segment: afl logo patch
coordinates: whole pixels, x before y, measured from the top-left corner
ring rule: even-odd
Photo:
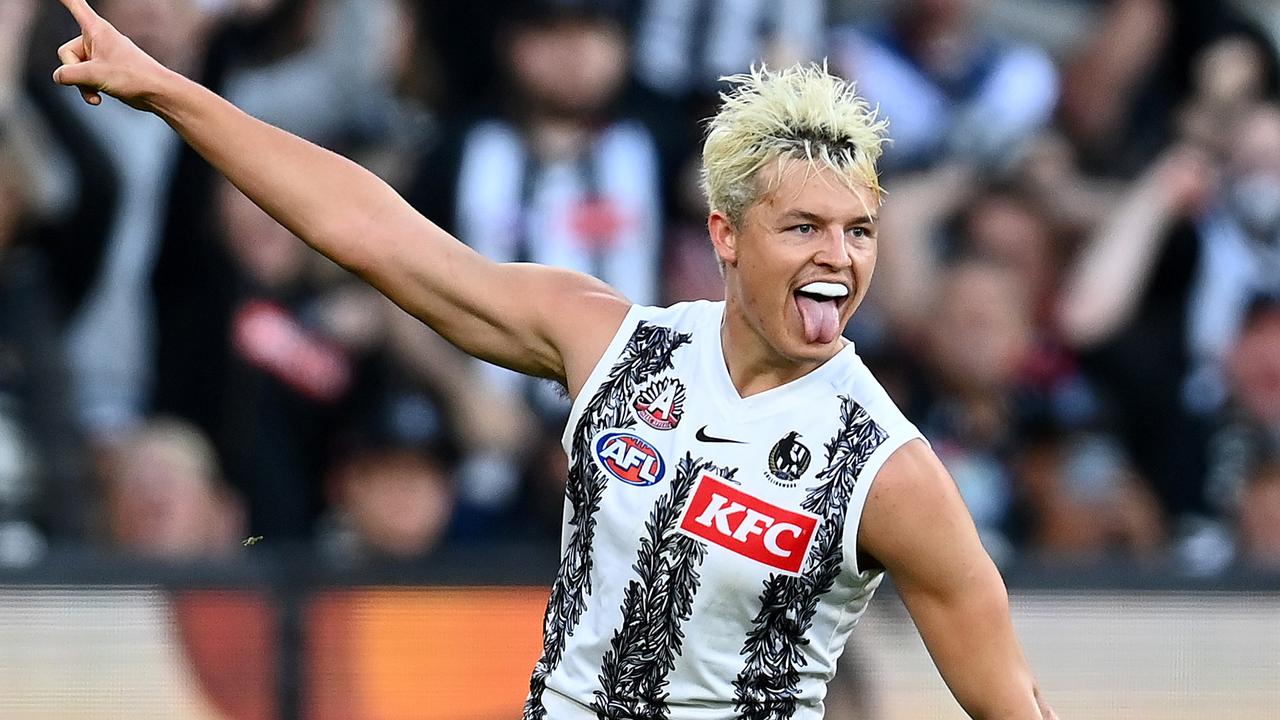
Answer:
[[[791,431],[788,435],[781,439],[773,446],[768,459],[769,477],[775,484],[784,487],[794,487],[810,465],[811,454],[807,447],[799,442],[799,432]]]
[[[638,417],[649,426],[659,430],[670,430],[678,425],[682,416],[685,397],[685,388],[680,381],[673,379],[663,379],[651,383],[635,399],[633,407]]]
[[[622,482],[635,486],[651,486],[661,481],[665,473],[665,462],[657,450],[651,443],[632,433],[618,430],[606,430],[598,435],[593,445],[595,457],[601,468]]]

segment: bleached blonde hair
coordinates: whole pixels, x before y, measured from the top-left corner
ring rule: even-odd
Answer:
[[[877,205],[882,196],[876,165],[887,137],[887,123],[856,91],[854,84],[830,73],[824,64],[796,65],[774,72],[761,65],[746,73],[721,78],[733,86],[721,95],[722,106],[710,121],[702,155],[702,184],[711,210],[723,213],[737,227],[749,207],[772,188],[761,187],[756,173],[769,163],[790,158],[802,159],[832,169],[851,190],[863,185],[873,191]]]

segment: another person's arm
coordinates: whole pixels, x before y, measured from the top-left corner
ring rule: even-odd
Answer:
[[[1203,204],[1212,191],[1213,170],[1201,152],[1192,147],[1175,147],[1164,154],[1133,186],[1108,217],[1099,223],[1065,277],[1058,313],[1059,328],[1064,339],[1075,348],[1091,348],[1111,338],[1131,320],[1150,281],[1166,239],[1176,223]]]
[[[980,543],[976,528],[953,481],[932,451],[918,439],[903,446],[885,463],[871,489],[859,529],[859,550],[878,561],[889,573],[939,671],[959,703],[971,717],[983,720],[1050,720],[1057,717],[1044,702],[1016,638],[1011,621],[1007,591],[998,570]]]
[[[877,293],[897,334],[905,338],[919,338],[924,331],[937,300],[936,295],[943,264],[936,243],[938,231],[952,214],[972,199],[980,183],[974,167],[960,163],[952,163],[935,169],[897,179],[880,216],[880,237],[892,239],[880,245],[876,271]]]
[[[62,64],[53,77],[61,84],[78,86],[88,103],[97,105],[103,92],[139,109],[157,114],[246,195],[313,248],[358,275],[463,350],[478,357],[529,374],[561,380],[576,394],[630,306],[617,292],[589,276],[534,265],[493,263],[456,240],[418,213],[382,180],[353,162],[253,118],[205,88],[161,66],[99,16],[82,0],[61,0],[80,24],[82,34],[58,50]]]

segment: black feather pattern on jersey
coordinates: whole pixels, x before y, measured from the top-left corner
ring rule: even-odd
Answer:
[[[735,709],[740,720],[784,720],[795,715],[801,668],[807,663],[802,648],[810,641],[804,635],[809,631],[821,596],[831,590],[842,566],[845,517],[854,487],[869,457],[888,436],[855,401],[846,396],[841,396],[841,428],[825,446],[828,461],[816,478],[822,482],[808,490],[802,508],[823,517],[800,576],[773,574],[766,581],[760,598],[761,607],[741,652],[746,658],[746,664],[735,681]]]
[[[669,491],[656,502],[645,525],[646,535],[640,539],[640,550],[633,568],[637,575],[627,586],[621,611],[622,623],[613,635],[599,678],[601,684],[592,707],[602,720],[658,720],[667,717],[667,675],[674,666],[685,638],[680,625],[689,618],[700,578],[697,571],[706,556],[706,544],[678,531],[679,517],[700,475],[706,469],[729,480],[735,471],[720,468],[686,454],[679,464]]]
[[[547,677],[559,664],[567,639],[579,621],[591,591],[592,548],[597,512],[606,483],[605,477],[592,458],[592,438],[604,428],[626,428],[635,425],[635,420],[629,409],[628,400],[638,386],[671,367],[673,352],[691,340],[691,334],[640,321],[608,375],[586,406],[572,434],[572,461],[566,483],[566,494],[572,511],[568,523],[573,529],[552,589],[544,619],[544,649],[534,669],[523,720],[540,720],[546,716],[542,698]]]

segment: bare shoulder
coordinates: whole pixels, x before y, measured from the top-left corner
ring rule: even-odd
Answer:
[[[888,571],[900,585],[918,578],[937,578],[948,573],[945,569],[958,570],[971,563],[989,563],[973,522],[956,485],[936,455],[926,443],[917,439],[908,442],[894,452],[881,469],[870,491],[858,531],[858,549]]]
[[[543,267],[539,269],[542,277],[538,285],[542,301],[540,305],[543,325],[549,334],[548,340],[559,350],[566,387],[572,397],[576,396],[605,352],[633,304],[619,292],[599,279],[585,274],[563,269]]]

